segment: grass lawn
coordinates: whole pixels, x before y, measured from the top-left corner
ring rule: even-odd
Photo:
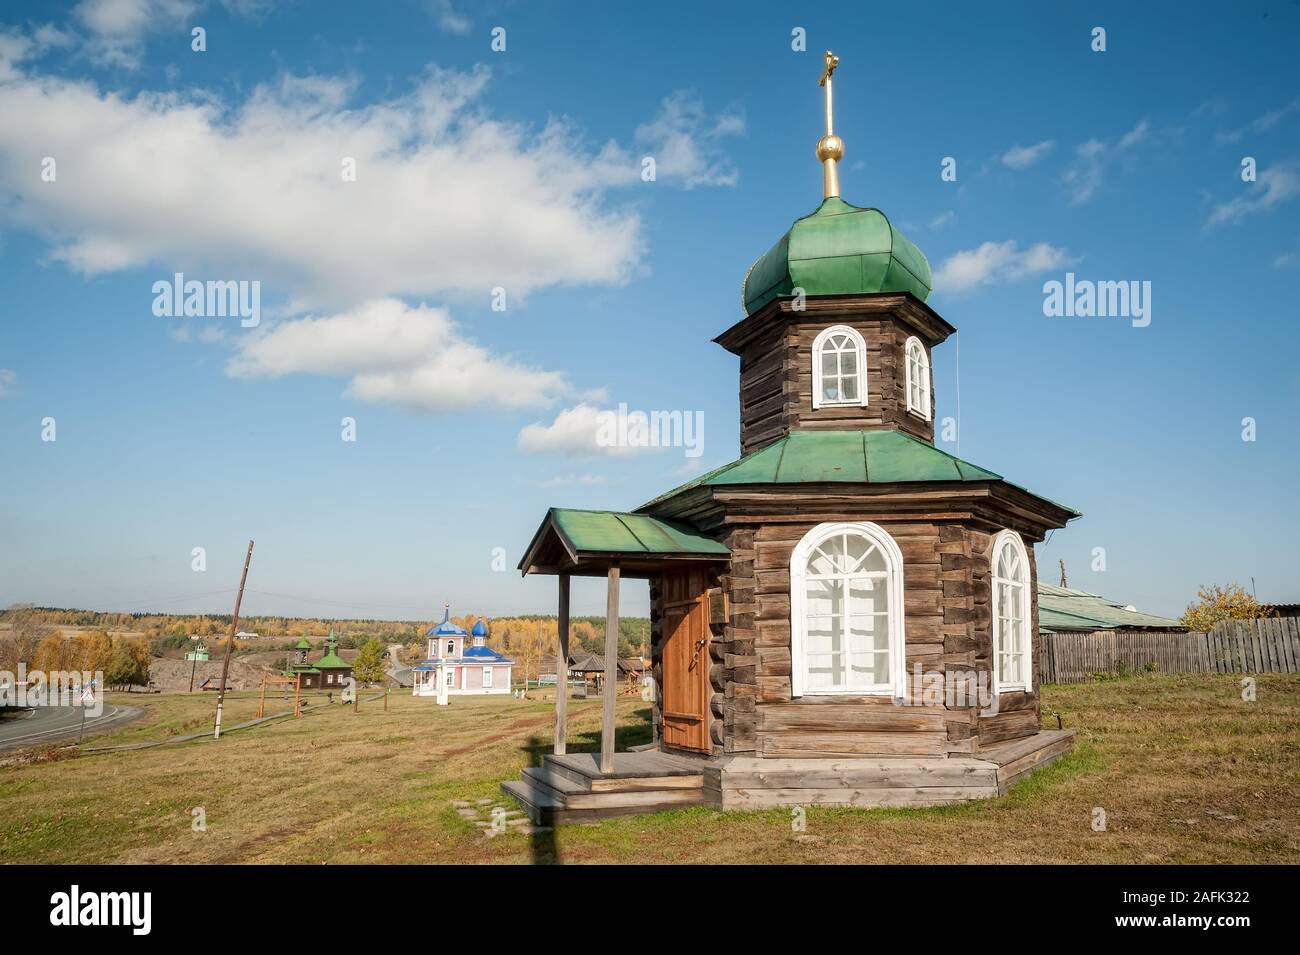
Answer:
[[[1145,674],[1111,682],[1044,689],[1044,712],[1057,711],[1080,735],[1076,751],[994,801],[924,810],[809,809],[805,832],[792,832],[789,810],[730,813],[701,808],[573,826],[531,836],[514,832],[487,839],[451,807],[452,800],[502,799],[497,786],[548,750],[554,713],[551,702],[455,698],[448,708],[395,692],[387,715],[379,703],[366,703],[359,712],[323,703],[303,716],[205,740],[150,749],[54,760],[26,753],[0,757],[0,862],[156,863],[289,862],[661,862],[971,862],[1300,862],[1300,677],[1259,675],[1257,702],[1242,702],[1238,676]],[[110,701],[149,707],[148,719],[87,741],[88,747],[181,735],[210,725],[214,696],[110,696]],[[600,701],[570,703],[570,751],[596,748]],[[619,701],[619,747],[649,740],[648,707],[634,698]],[[227,705],[227,726],[252,716],[257,693],[236,693]],[[191,831],[192,808],[205,809],[207,831]],[[1106,831],[1092,831],[1093,807],[1106,810]]]

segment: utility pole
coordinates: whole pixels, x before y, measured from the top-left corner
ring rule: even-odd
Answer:
[[[1059,559],[1060,575],[1060,586],[1063,588],[1068,588],[1068,584],[1065,567],[1063,559]]]
[[[191,670],[189,692],[193,693],[196,666],[197,660],[197,652],[194,644],[192,641],[191,646],[192,669]]]
[[[229,667],[233,649],[233,644],[238,627],[240,608],[251,557],[254,545],[254,540],[250,539],[247,550],[228,638],[225,651],[215,719],[214,739],[220,739],[224,699],[228,678]]]

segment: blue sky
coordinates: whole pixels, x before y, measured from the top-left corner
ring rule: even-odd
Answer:
[[[0,37],[0,601],[132,610],[228,611],[246,539],[257,538],[245,612],[424,618],[442,604],[488,614],[554,610],[554,580],[521,580],[513,568],[548,505],[628,509],[737,454],[737,361],[709,340],[740,318],[739,285],[750,263],[819,201],[820,51],[834,48],[844,198],[883,209],[927,255],[937,276],[930,304],[961,331],[934,354],[938,418],[956,415],[960,349],[961,456],[1085,514],[1037,550],[1045,580],[1064,558],[1073,585],[1176,616],[1202,583],[1254,580],[1261,600],[1296,600],[1297,282],[1300,277],[1300,10],[1296,3],[1195,4],[817,5],[795,15],[778,5],[507,3],[264,4],[254,0],[90,0],[5,5]],[[678,449],[615,455],[577,439],[583,417],[625,402],[630,408],[702,412],[705,453],[692,461]],[[1073,270],[1080,279],[1151,281],[1151,325],[1116,318],[1045,318],[1042,285]],[[152,285],[179,270],[191,278],[261,282],[262,321],[154,315]],[[578,612],[600,612],[599,588],[584,582],[574,598]],[[644,584],[625,586],[627,612],[646,612]],[[943,157],[957,159],[957,181],[940,180]],[[643,156],[656,157],[656,181],[641,180]],[[356,182],[342,181],[341,158],[356,159]],[[793,28],[806,30],[807,53],[791,50]],[[1242,181],[1242,158],[1256,159],[1257,181]],[[1256,419],[1257,441],[1242,441],[1242,418]],[[1090,49],[1095,26],[1106,28],[1106,52]],[[206,548],[206,572],[192,570],[192,548]],[[341,440],[342,418],[356,419],[356,441]],[[206,51],[190,49],[194,26],[206,30]],[[493,287],[506,289],[506,311],[491,309]],[[493,28],[505,28],[506,50],[491,50]],[[54,418],[57,441],[42,441],[44,418]]]

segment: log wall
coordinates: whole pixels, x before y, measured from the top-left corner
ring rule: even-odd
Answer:
[[[901,430],[932,443],[934,420],[926,421],[906,410],[905,342],[915,331],[895,318],[838,317],[786,325],[752,341],[741,353],[740,394],[741,446],[742,456],[761,449],[794,430]],[[864,406],[812,408],[812,345],[818,333],[836,324],[849,325],[861,333],[867,346],[866,365],[868,403]],[[931,374],[931,408],[935,406]]]

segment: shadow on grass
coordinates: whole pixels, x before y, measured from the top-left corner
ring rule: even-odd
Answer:
[[[557,824],[553,822],[550,826],[544,827],[535,826],[530,838],[530,854],[533,865],[552,865],[563,864],[556,838]],[[636,710],[633,715],[642,721],[632,725],[617,726],[615,730],[615,751],[625,751],[632,747],[652,742],[649,706]],[[544,765],[545,757],[553,751],[554,741],[532,734],[521,748],[526,756],[528,767],[540,768]],[[568,737],[566,748],[569,753],[594,753],[599,751],[601,734],[599,729]]]

